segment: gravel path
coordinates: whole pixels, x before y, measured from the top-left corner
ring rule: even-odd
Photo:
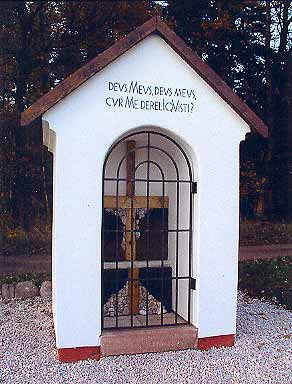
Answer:
[[[73,364],[61,364],[56,361],[51,308],[51,303],[41,299],[21,301],[13,301],[7,304],[0,303],[0,383],[10,384],[56,383],[60,384],[97,383],[140,383],[206,383],[210,384],[223,383],[274,383],[292,383],[292,313],[267,302],[256,300],[252,300],[239,293],[238,318],[238,332],[235,347],[231,348],[214,349],[207,352],[193,351],[172,352],[160,354],[150,354],[131,356],[108,357],[97,361],[86,361]]]

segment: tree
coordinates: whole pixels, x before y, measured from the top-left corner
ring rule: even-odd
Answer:
[[[39,1],[30,2],[22,1],[1,1],[0,6],[0,74],[0,102],[2,107],[0,114],[2,145],[1,168],[3,175],[1,186],[1,195],[5,209],[7,221],[28,230],[37,217],[51,221],[52,158],[42,146],[41,128],[40,121],[36,122],[33,127],[25,128],[19,126],[19,115],[22,111],[84,63],[101,52],[114,42],[148,19],[158,11],[154,1],[73,1],[49,2]],[[7,219],[10,214],[14,220]]]
[[[248,169],[244,169],[245,160],[256,161],[257,174],[265,179],[263,195],[266,195],[264,213],[276,217],[292,217],[292,198],[288,191],[289,170],[292,166],[291,153],[292,143],[288,119],[289,111],[289,101],[292,97],[289,91],[288,70],[291,53],[291,30],[292,12],[291,1],[243,1],[231,0],[227,1],[217,0],[206,2],[186,0],[169,0],[165,9],[165,15],[175,26],[177,33],[192,46],[198,53],[245,101],[255,112],[265,120],[270,129],[270,137],[267,143],[259,137],[252,135],[247,138],[248,143],[242,146],[242,172],[249,174]],[[264,151],[265,156],[255,156],[256,148],[261,148],[260,152]],[[257,203],[254,203],[254,212],[258,212]],[[266,188],[271,188],[271,193],[267,193]],[[260,206],[264,203],[259,201]]]
[[[289,192],[289,185],[291,182],[291,170],[292,165],[291,152],[292,145],[291,130],[291,126],[289,122],[289,113],[292,97],[289,76],[289,66],[291,61],[292,45],[291,41],[292,33],[292,2],[288,0],[282,1],[272,1],[270,7],[272,23],[271,30],[273,50],[272,55],[271,71],[272,93],[271,104],[269,109],[273,118],[271,122],[271,132],[270,136],[272,199],[273,215],[279,218],[292,218],[292,198]]]

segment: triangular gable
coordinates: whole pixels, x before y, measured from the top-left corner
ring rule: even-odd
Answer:
[[[40,116],[82,84],[109,64],[122,55],[131,48],[151,34],[156,33],[160,35],[188,65],[196,71],[221,97],[226,102],[234,109],[251,128],[255,130],[264,137],[268,137],[268,128],[263,122],[233,91],[212,69],[165,24],[160,18],[156,16],[149,20],[120,40],[69,76],[56,87],[52,90],[43,96],[21,114],[21,125],[27,125]]]

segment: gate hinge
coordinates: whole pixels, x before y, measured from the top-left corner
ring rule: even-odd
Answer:
[[[196,290],[196,279],[195,279],[191,277],[190,280],[190,289],[192,290]]]
[[[192,182],[191,185],[191,190],[192,194],[196,194],[197,192],[197,182]]]

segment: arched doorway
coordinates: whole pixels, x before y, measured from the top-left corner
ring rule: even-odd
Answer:
[[[107,329],[190,324],[191,318],[191,291],[194,287],[194,281],[191,277],[192,263],[193,207],[193,195],[195,191],[190,160],[184,150],[178,142],[166,134],[151,130],[143,130],[126,135],[112,146],[105,159],[103,173],[102,261],[102,328]]]

